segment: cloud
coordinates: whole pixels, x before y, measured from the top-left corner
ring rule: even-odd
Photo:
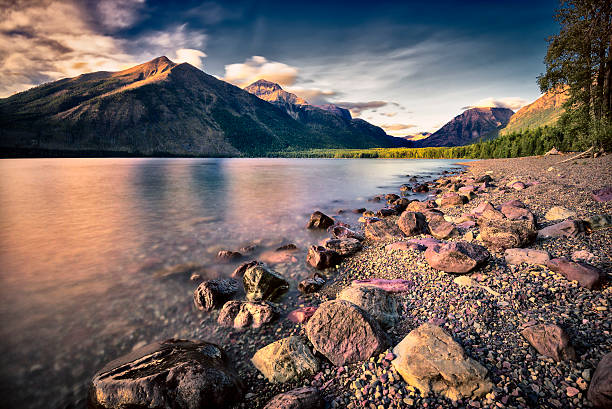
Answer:
[[[382,101],[370,101],[366,102],[335,102],[333,103],[345,109],[349,109],[354,116],[359,116],[363,111],[376,109],[388,105],[388,102]]]
[[[476,104],[460,108],[463,110],[479,107],[487,107],[506,108],[511,109],[515,111],[519,109],[528,103],[525,99],[518,97],[507,97],[499,99],[496,99],[492,97],[488,97],[480,100]]]
[[[315,88],[289,87],[286,90],[295,94],[307,101],[311,104],[316,105],[321,105],[330,103],[328,98],[337,96],[339,94],[335,91],[331,90],[323,90]]]
[[[417,125],[413,124],[383,124],[378,126],[388,131],[396,131],[408,129],[417,127]]]
[[[224,80],[240,87],[246,86],[260,79],[263,79],[280,84],[282,86],[290,86],[295,84],[299,73],[297,68],[280,62],[270,61],[262,56],[253,56],[242,63],[238,63],[225,65],[225,73],[223,77]]]
[[[380,115],[388,117],[393,117],[397,115],[397,112],[390,112],[388,113],[380,113]]]
[[[145,0],[107,0],[98,2],[96,7],[98,12],[99,19],[102,24],[108,28],[115,29],[123,29],[131,26],[139,20],[142,14],[142,9],[145,4]]]
[[[205,53],[199,50],[193,49],[180,49],[176,51],[176,56],[173,60],[174,62],[179,63],[186,62],[196,67],[202,69],[203,67],[202,59],[208,56]]]

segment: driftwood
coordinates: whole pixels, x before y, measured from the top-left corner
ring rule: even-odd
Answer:
[[[566,159],[560,162],[557,163],[560,164],[574,160],[590,156],[590,152],[595,148],[593,147],[592,147],[587,150],[571,158]]]

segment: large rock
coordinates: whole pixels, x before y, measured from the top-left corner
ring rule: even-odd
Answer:
[[[434,245],[428,248],[425,253],[425,257],[429,265],[436,269],[451,273],[466,273],[485,263],[488,259],[490,255],[484,247],[463,241]]]
[[[456,193],[450,192],[445,194],[444,194],[441,199],[440,204],[441,207],[446,207],[463,205],[465,203],[464,201],[464,197]]]
[[[304,323],[308,321],[316,311],[317,307],[308,306],[310,307],[302,307],[292,311],[287,315],[287,319],[295,323]]]
[[[326,282],[325,278],[317,273],[311,277],[307,278],[301,281],[298,285],[298,289],[301,293],[306,294],[310,294],[319,291]]]
[[[524,329],[520,332],[536,350],[542,355],[552,358],[557,361],[572,360],[576,357],[573,347],[570,345],[568,336],[562,328],[556,325],[550,324],[537,324]]]
[[[486,378],[487,370],[480,364],[466,355],[462,347],[449,335],[439,327],[431,324],[424,324],[408,334],[393,350],[396,357],[391,363],[408,384],[419,389],[424,396],[433,393],[441,394],[452,400],[477,398],[487,393],[493,388],[491,382]]]
[[[338,239],[347,238],[353,238],[362,241],[366,238],[360,233],[356,232],[352,230],[347,227],[338,225],[331,226],[333,227],[328,228],[328,232],[332,234],[333,237]]]
[[[588,230],[593,231],[612,227],[612,216],[608,214],[601,214],[599,215],[593,215],[585,219],[584,221]]]
[[[246,302],[234,300],[226,302],[220,311],[219,316],[217,321],[219,325],[240,329],[248,327],[258,328],[265,324],[272,322],[278,315],[274,307],[269,303],[265,301],[257,302]]]
[[[282,276],[266,267],[264,264],[254,264],[247,268],[243,276],[243,283],[247,300],[251,301],[272,300],[276,300],[289,290],[289,284]]]
[[[561,220],[574,217],[576,216],[576,213],[565,208],[560,206],[553,206],[545,215],[545,219],[550,221]]]
[[[587,397],[592,404],[596,407],[604,409],[612,408],[612,351],[603,357],[599,363],[592,377],[588,391]]]
[[[425,216],[421,213],[417,212],[405,211],[401,215],[397,221],[397,224],[401,230],[406,236],[410,236],[419,235],[425,232],[426,225],[426,221]]]
[[[264,409],[323,409],[325,405],[318,388],[314,387],[300,387],[277,395],[265,405]]]
[[[282,383],[291,381],[302,376],[312,375],[319,370],[319,363],[308,346],[298,336],[291,336],[272,343],[257,351],[253,357],[252,362],[257,369],[271,382],[276,383]]]
[[[537,236],[543,238],[566,237],[575,237],[581,234],[585,231],[585,227],[583,222],[579,220],[565,220],[565,221],[546,227],[538,231]]]
[[[232,298],[234,294],[238,291],[238,282],[230,277],[226,279],[218,279],[206,280],[199,285],[194,292],[194,304],[199,310],[208,311],[220,307],[227,301]]]
[[[549,253],[545,251],[526,248],[513,248],[509,249],[506,249],[504,254],[505,258],[507,264],[518,265],[522,263],[533,264],[537,264],[546,265],[550,258]]]
[[[482,241],[493,248],[502,249],[522,247],[532,242],[537,235],[535,220],[529,217],[522,219],[511,219],[507,217],[501,212],[494,210],[485,210],[478,219]]]
[[[322,303],[306,325],[306,333],[315,350],[321,353],[337,366],[363,361],[383,351],[388,346],[388,337],[381,329],[376,320],[359,307],[350,302],[343,300],[335,300]]]
[[[604,202],[611,201],[612,199],[612,186],[607,186],[600,189],[592,191],[592,196],[594,200],[600,202]]]
[[[122,408],[139,409],[162,408],[185,409],[201,409],[206,408],[217,409],[229,407],[241,400],[245,389],[244,385],[230,364],[225,352],[216,345],[207,342],[171,339],[166,341],[154,343],[134,351],[111,362],[95,374],[90,386],[88,407],[98,409],[113,409]]]
[[[581,262],[575,262],[567,260],[564,256],[560,258],[552,259],[546,264],[548,268],[553,271],[561,274],[569,280],[578,282],[582,286],[591,289],[598,287],[601,283],[603,275],[599,269],[589,264]]]
[[[322,246],[318,246],[313,245],[309,249],[306,260],[308,264],[317,269],[322,270],[338,265],[341,261],[341,256],[335,251],[326,248]]]
[[[354,238],[336,238],[334,239],[330,238],[325,240],[324,247],[330,250],[337,252],[339,255],[344,257],[352,255],[361,250],[363,247],[361,243],[358,239]]]
[[[436,217],[430,217],[428,221],[428,228],[431,235],[437,239],[445,239],[456,236],[458,235],[458,231],[453,224],[445,220],[443,216],[438,216]]]
[[[335,224],[334,220],[330,217],[319,211],[315,211],[311,216],[309,221],[307,225],[307,229],[326,229]]]
[[[422,212],[427,210],[433,208],[437,207],[437,204],[433,201],[432,200],[426,201],[420,201],[417,200],[410,202],[406,208],[406,211],[418,212]]]
[[[398,305],[394,297],[382,289],[375,286],[356,285],[358,286],[350,286],[341,291],[336,298],[339,300],[346,300],[356,305],[367,312],[379,322],[384,327],[393,327],[399,319],[399,312]]]
[[[369,223],[365,228],[365,235],[369,240],[376,241],[384,241],[396,239],[405,237],[405,235],[398,225],[392,221],[388,219],[383,219],[373,223]]]

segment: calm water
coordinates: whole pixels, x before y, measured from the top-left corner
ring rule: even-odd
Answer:
[[[398,192],[399,185],[408,182],[407,174],[432,178],[451,165],[449,160],[336,160],[314,159],[35,159],[37,160],[0,160],[0,378],[3,400],[0,407],[41,408],[65,407],[82,397],[86,382],[99,366],[136,344],[166,337],[187,334],[192,321],[191,293],[196,285],[184,276],[160,278],[160,271],[180,263],[196,263],[206,266],[205,276],[227,275],[236,265],[215,265],[215,254],[220,249],[236,249],[249,244],[258,244],[260,253],[291,241],[303,249],[321,237],[302,228],[315,208],[334,215],[337,209],[377,208],[366,198],[379,193]],[[337,217],[354,224],[356,216],[348,211]],[[309,273],[300,254],[299,266],[305,276]]]

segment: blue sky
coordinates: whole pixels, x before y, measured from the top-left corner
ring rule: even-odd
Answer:
[[[469,106],[506,106],[515,110],[540,96],[535,77],[544,70],[543,59],[546,49],[546,37],[559,30],[552,18],[557,1],[447,1],[393,2],[319,1],[297,2],[278,1],[172,2],[145,0],[56,1],[52,0],[19,0],[1,8],[0,16],[0,96],[7,96],[37,84],[90,71],[122,69],[164,54],[177,62],[189,62],[211,74],[242,87],[259,78],[275,81],[313,103],[334,102],[352,109],[353,114],[384,127],[390,134],[403,135],[436,129]]]

